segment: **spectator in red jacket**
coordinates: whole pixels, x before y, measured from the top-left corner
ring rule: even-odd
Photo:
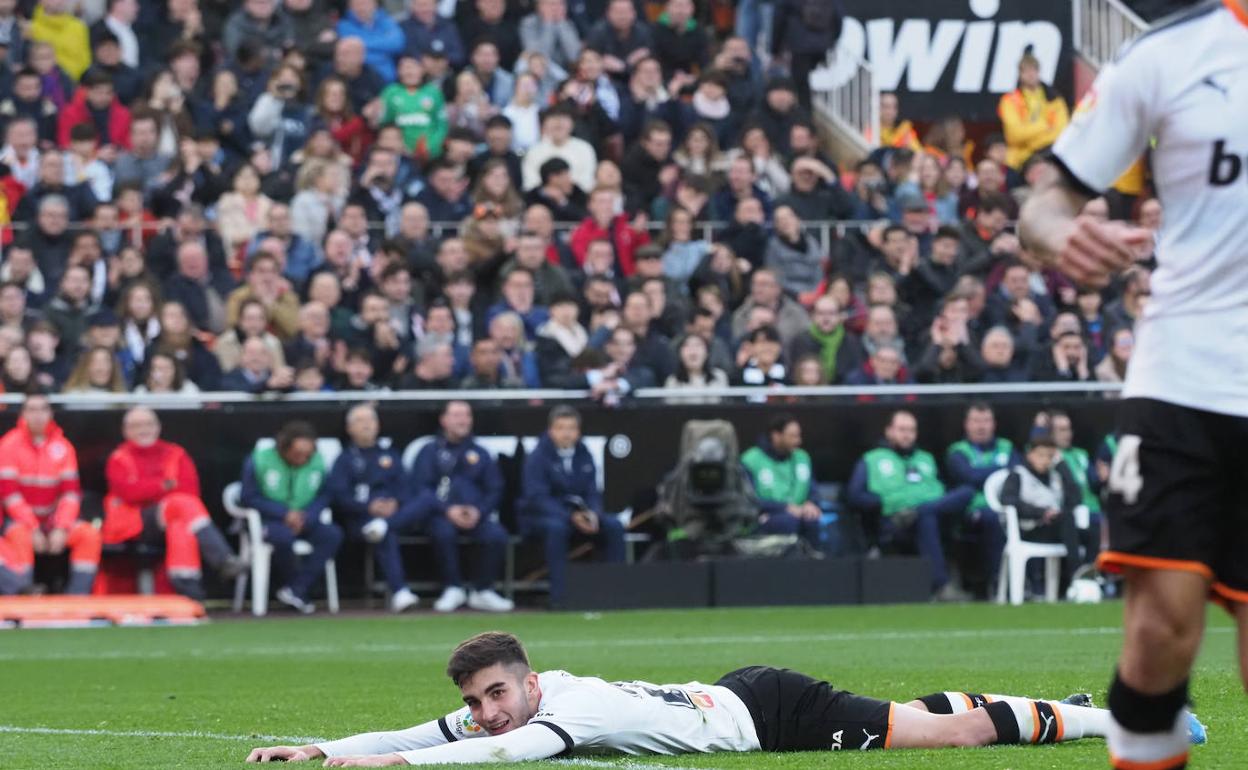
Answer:
[[[111,75],[94,67],[85,74],[74,97],[61,112],[58,124],[58,146],[68,149],[70,141],[70,129],[82,123],[90,122],[95,126],[102,146],[112,146],[116,148],[114,154],[130,148],[130,132],[131,118],[130,111],[117,99]]]
[[[639,213],[631,224],[624,213],[616,213],[619,191],[600,187],[594,189],[589,198],[588,207],[590,214],[570,235],[570,246],[579,266],[585,263],[585,255],[590,243],[596,240],[606,240],[612,244],[615,252],[616,272],[630,278],[635,272],[635,253],[638,248],[650,242],[650,238],[645,229],[646,220],[644,214]]]
[[[5,546],[0,552],[5,568],[19,579],[18,591],[29,584],[33,571],[34,557],[39,554],[57,555],[68,549],[71,572],[65,592],[73,594],[89,594],[98,568],[101,549],[100,533],[88,522],[80,520],[81,495],[75,449],[54,421],[49,398],[40,394],[28,396],[24,402],[16,427],[0,437],[0,503],[8,523],[4,533]]]
[[[107,495],[105,499],[105,517],[102,530],[103,542],[114,544],[137,540],[163,542],[166,551],[165,564],[171,583],[178,592],[195,599],[203,599],[201,557],[224,578],[233,578],[245,568],[245,563],[235,555],[220,531],[214,524],[200,497],[199,477],[192,460],[181,446],[160,440],[160,422],[153,411],[143,406],[126,411],[122,426],[125,441],[109,456],[106,466]]]

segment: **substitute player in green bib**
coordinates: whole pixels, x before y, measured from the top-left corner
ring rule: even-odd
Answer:
[[[983,492],[985,481],[996,471],[1017,465],[1021,460],[1011,441],[996,435],[995,414],[986,402],[974,402],[968,407],[964,420],[964,439],[951,445],[946,452],[945,466],[951,484],[971,488],[973,496],[962,521],[964,531],[974,533],[980,544],[981,559],[989,584],[997,578],[1006,537],[998,515],[990,510]]]
[[[932,564],[932,591],[942,592],[950,581],[940,535],[940,522],[943,517],[957,515],[965,510],[973,494],[969,487],[961,487],[949,492],[939,478],[935,460],[931,454],[917,447],[918,427],[914,414],[903,410],[893,413],[885,430],[885,441],[881,446],[866,453],[856,466],[849,482],[848,499],[850,505],[862,513],[879,515],[879,542],[881,546],[896,545],[906,548],[913,547]]]
[[[819,505],[810,455],[802,448],[801,426],[792,414],[780,414],[771,420],[766,436],[742,455],[741,462],[748,471],[761,506],[758,534],[799,534],[812,545],[818,546],[822,511]]]

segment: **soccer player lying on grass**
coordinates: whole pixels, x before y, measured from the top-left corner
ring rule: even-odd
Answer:
[[[255,748],[246,759],[250,762],[325,760],[324,766],[343,767],[509,762],[544,759],[583,750],[612,751],[628,754],[675,754],[701,752],[864,750],[882,748],[934,748],[1026,743],[1037,744],[1104,736],[1110,724],[1109,711],[1089,707],[1090,696],[1073,696],[1061,702],[955,692],[938,693],[901,705],[834,690],[829,684],[789,670],[755,666],[732,671],[714,684],[653,685],[642,682],[608,682],[558,671],[533,672],[521,641],[509,634],[493,632],[473,636],[454,649],[446,672],[460,689],[466,707],[439,719],[401,731],[369,733],[312,745]],[[1194,742],[1204,741],[1204,729],[1190,716]]]

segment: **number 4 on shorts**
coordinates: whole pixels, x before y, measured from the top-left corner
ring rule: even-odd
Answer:
[[[1139,451],[1141,443],[1141,437],[1137,435],[1125,435],[1120,438],[1111,467],[1108,481],[1109,489],[1113,492],[1121,495],[1126,504],[1132,505],[1136,503],[1143,484],[1139,461]]]

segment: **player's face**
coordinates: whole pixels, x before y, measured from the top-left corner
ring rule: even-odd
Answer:
[[[362,407],[349,412],[346,428],[349,435],[356,445],[362,447],[370,447],[375,444],[379,430],[379,420],[375,411],[367,407]]]
[[[473,719],[491,735],[499,735],[523,726],[532,718],[540,698],[537,675],[531,671],[520,673],[516,667],[508,667],[500,663],[476,672],[465,679],[460,686],[464,702],[469,706]]]
[[[155,413],[145,409],[136,409],[127,415],[123,422],[123,436],[129,441],[141,447],[152,446],[159,438],[160,426]]]
[[[555,420],[549,430],[551,440],[558,449],[571,449],[580,438],[580,425],[576,419],[568,417]]]
[[[886,438],[895,448],[903,451],[908,450],[914,446],[917,440],[917,423],[913,416],[906,414],[897,414],[886,430]]]
[[[1073,438],[1073,432],[1070,417],[1060,416],[1052,418],[1051,425],[1051,433],[1055,442],[1060,447],[1068,447],[1072,444]]]
[[[1053,467],[1056,452],[1054,448],[1047,446],[1038,446],[1032,448],[1028,453],[1028,461],[1037,472],[1042,473],[1047,473]]]
[[[290,467],[301,467],[309,462],[316,449],[315,442],[310,439],[300,438],[293,441],[282,454],[283,459]]]
[[[42,435],[52,418],[52,410],[47,398],[28,398],[22,407],[21,414],[31,432],[37,436]]]
[[[995,419],[992,411],[973,409],[967,415],[964,426],[967,439],[973,443],[980,444],[990,441],[995,433]]]

